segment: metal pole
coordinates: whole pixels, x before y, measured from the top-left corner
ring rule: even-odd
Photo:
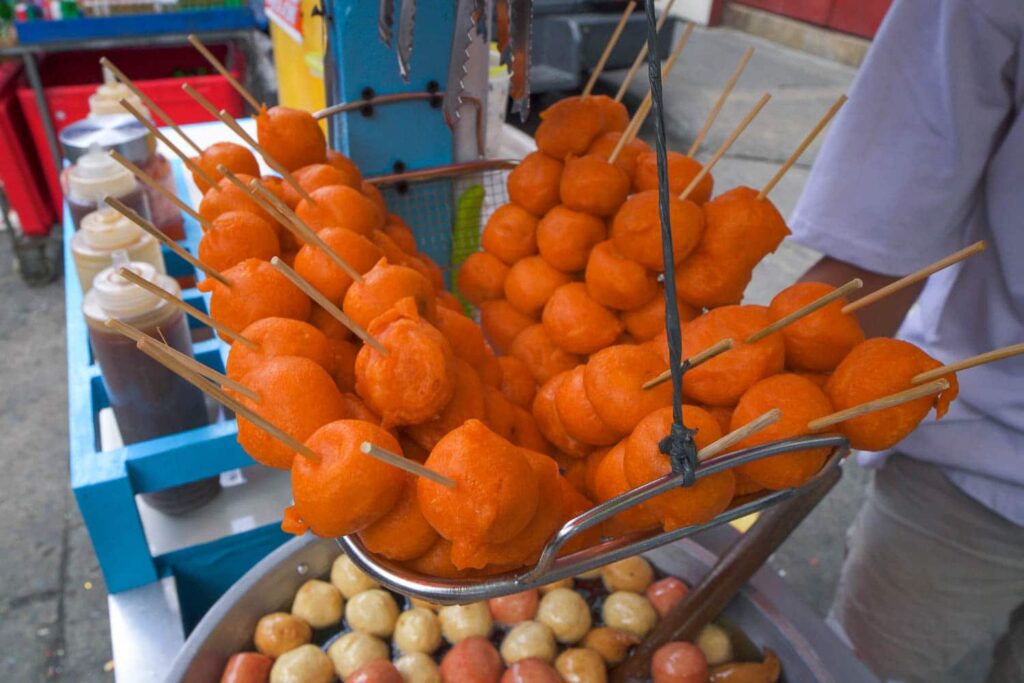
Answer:
[[[28,81],[34,93],[37,105],[43,125],[55,170],[59,178],[62,168],[63,156],[60,149],[57,134],[54,128],[38,68],[33,51],[25,51],[22,56]]]

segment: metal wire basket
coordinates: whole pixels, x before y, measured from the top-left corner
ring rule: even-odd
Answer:
[[[804,491],[813,488],[834,469],[838,467],[848,452],[848,444],[845,438],[831,435],[806,437],[774,442],[720,456],[698,467],[695,474],[698,479],[757,460],[810,448],[832,448],[830,455],[817,474],[800,487],[765,492],[734,501],[730,508],[706,523],[664,532],[657,528],[605,540],[598,544],[559,557],[560,550],[577,535],[606,521],[615,515],[658,495],[680,487],[683,475],[669,474],[597,505],[565,523],[549,541],[535,566],[504,574],[479,578],[447,579],[420,575],[372,555],[356,535],[338,538],[338,542],[357,566],[378,582],[397,592],[441,604],[456,604],[490,599],[546,585],[673,542],[777,505]]]
[[[830,435],[797,438],[770,443],[712,458],[696,468],[698,479],[757,460],[811,448],[832,448],[831,452],[821,470],[801,487],[764,492],[736,499],[730,507],[709,522],[665,532],[658,527],[614,538],[562,556],[559,551],[576,536],[645,501],[682,485],[683,474],[669,474],[597,505],[566,522],[547,543],[536,565],[503,574],[478,578],[444,579],[418,574],[371,553],[355,534],[337,540],[358,567],[378,582],[395,591],[440,604],[466,603],[498,597],[540,586],[591,570],[618,560],[650,550],[777,505],[806,490],[810,490],[837,468],[849,450],[845,437]],[[372,179],[385,195],[389,208],[412,224],[419,247],[440,263],[450,278],[465,257],[478,250],[480,230],[492,212],[508,200],[505,182],[512,161],[479,161]]]

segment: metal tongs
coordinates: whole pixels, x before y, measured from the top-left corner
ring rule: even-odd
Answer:
[[[494,12],[497,41],[503,64],[508,64],[511,72],[510,95],[513,102],[513,111],[519,112],[521,119],[525,121],[529,113],[529,78],[533,0],[494,0]],[[470,45],[475,34],[485,35],[487,31],[488,0],[457,0],[455,20],[444,102],[445,121],[452,126],[458,118],[464,90],[463,82],[467,72]],[[400,75],[405,82],[409,83],[417,5],[417,0],[378,0],[378,35],[386,46],[391,47],[394,28],[394,4],[399,1],[397,36],[394,47]]]
[[[819,472],[801,487],[767,492],[737,503],[708,522],[667,532],[655,529],[610,539],[567,555],[559,556],[560,550],[577,535],[602,523],[619,513],[651,498],[680,487],[682,474],[669,474],[593,507],[567,522],[548,542],[535,566],[504,574],[479,578],[445,579],[417,574],[373,555],[355,535],[338,538],[338,543],[358,567],[384,586],[399,593],[441,604],[458,604],[490,599],[538,587],[592,570],[631,556],[643,553],[694,534],[777,505],[804,491],[813,488],[839,466],[849,449],[845,437],[832,435],[803,437],[774,442],[720,456],[698,466],[695,473],[698,479],[756,460],[811,448],[833,448],[831,454]]]

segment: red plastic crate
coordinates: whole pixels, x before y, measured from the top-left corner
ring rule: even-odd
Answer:
[[[17,213],[23,231],[27,236],[47,236],[55,223],[56,216],[49,199],[38,154],[31,144],[27,126],[16,96],[16,84],[21,72],[21,64],[12,62],[0,63],[0,151],[0,181],[3,185],[13,210]]]
[[[245,115],[245,105],[242,98],[221,75],[215,73],[203,57],[191,46],[154,48],[123,48],[100,51],[77,51],[47,55],[40,65],[40,72],[51,117],[57,132],[88,115],[88,98],[102,81],[102,71],[98,61],[101,56],[107,56],[147,95],[155,101],[178,124],[208,121],[210,115],[181,89],[182,83],[188,83],[217,107],[237,116]],[[17,92],[47,182],[54,209],[59,213],[62,205],[62,196],[57,173],[49,153],[43,124],[32,89],[23,80]],[[226,64],[236,78],[245,82],[245,54],[232,45],[214,44],[207,47]]]

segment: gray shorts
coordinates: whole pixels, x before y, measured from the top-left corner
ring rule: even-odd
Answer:
[[[913,683],[971,683],[956,670],[967,655],[980,653],[992,663],[987,683],[1024,683],[1024,529],[989,510],[951,484],[938,467],[896,454],[874,476],[867,499],[849,533],[848,548],[831,617],[842,626],[859,656],[882,678]]]

